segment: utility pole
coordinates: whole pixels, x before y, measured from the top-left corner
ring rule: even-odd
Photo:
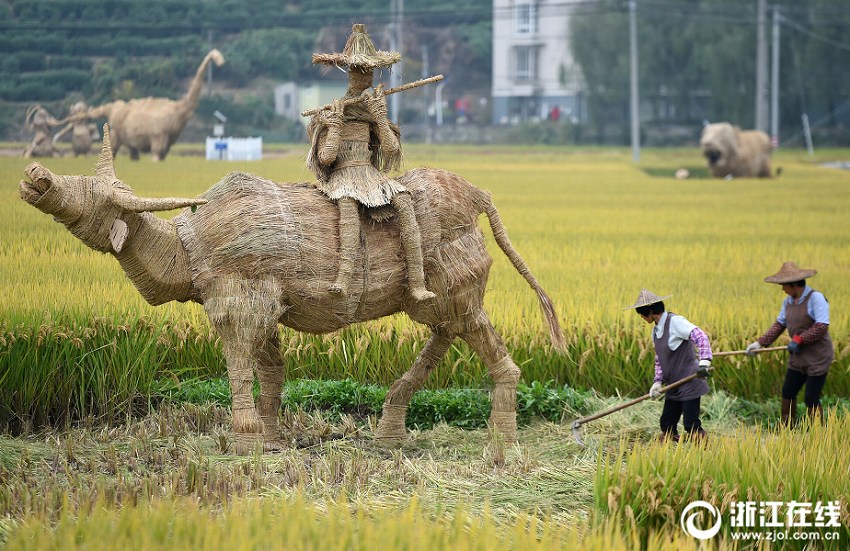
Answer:
[[[445,79],[439,82],[435,88],[436,127],[441,127],[443,123],[442,108],[442,90],[445,85],[449,82]]]
[[[755,107],[755,118],[754,129],[768,132],[768,106],[767,102],[768,86],[768,69],[767,42],[765,29],[766,21],[766,10],[767,12],[766,0],[758,0],[757,9],[757,41],[756,64]]]
[[[429,111],[429,91],[427,86],[422,87],[423,99],[423,109],[425,133],[425,140],[428,144],[432,143],[431,129]],[[421,47],[422,53],[422,65],[421,78],[427,78],[429,75],[429,53],[427,44],[423,44]]]
[[[780,91],[779,84],[780,50],[780,26],[781,18],[779,5],[773,5],[772,53],[771,84],[771,105],[770,120],[771,118],[770,131],[771,141],[774,148],[779,145],[779,95]]]
[[[391,69],[390,80],[392,88],[401,85],[403,69],[403,22],[404,0],[391,0],[392,28],[390,35],[391,37],[391,49],[402,54],[402,59]],[[390,102],[389,107],[390,114],[389,118],[397,124],[399,123],[401,98],[402,94],[394,94],[389,97]]]
[[[207,87],[206,94],[207,96],[211,95],[212,91],[213,73],[213,63],[209,63],[207,70]],[[207,35],[207,39],[211,49],[212,48],[213,42],[213,33],[212,29],[208,29]]]
[[[638,77],[637,27],[636,24],[636,14],[637,0],[629,0],[629,22],[630,44],[630,100],[631,122],[631,140],[633,161],[637,163],[640,159],[640,139],[639,116]]]

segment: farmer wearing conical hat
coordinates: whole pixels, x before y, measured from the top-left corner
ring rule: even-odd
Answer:
[[[339,206],[340,262],[335,282],[328,288],[330,292],[346,295],[353,271],[355,254],[360,240],[360,224],[358,204],[368,207],[372,217],[378,219],[392,217],[393,211],[399,215],[400,236],[407,264],[408,288],[414,300],[420,301],[435,297],[425,286],[420,234],[413,207],[411,195],[403,185],[387,176],[385,172],[399,167],[401,159],[399,128],[388,121],[386,99],[380,86],[370,93],[375,69],[389,67],[400,60],[400,53],[376,50],[363,24],[355,24],[342,53],[313,54],[313,63],[348,68],[349,84],[344,99],[364,97],[364,102],[346,105],[337,99],[331,109],[323,109],[313,116],[307,130],[311,145],[307,160],[308,166],[318,178],[316,186]]]
[[[671,296],[659,296],[646,289],[642,289],[635,303],[625,308],[634,309],[645,322],[655,324],[652,338],[655,349],[655,377],[649,393],[653,398],[661,395],[661,388],[696,373],[699,377],[667,392],[660,420],[662,441],[666,439],[679,440],[677,427],[679,419],[683,418],[684,430],[692,437],[701,438],[706,435],[700,420],[700,406],[701,396],[709,392],[709,387],[706,381],[713,356],[708,336],[699,328],[682,316],[666,311],[663,301]]]
[[[804,398],[810,420],[816,418],[822,419],[822,408],[820,398],[829,368],[834,358],[834,348],[829,334],[830,312],[829,303],[822,293],[814,290],[806,284],[806,279],[815,275],[817,270],[800,268],[793,262],[785,262],[777,273],[765,278],[765,282],[779,284],[788,296],[784,299],[778,316],[769,329],[757,340],[747,347],[748,355],[754,355],[756,350],[771,345],[787,327],[791,340],[787,347],[789,352],[788,367],[781,393],[781,422],[786,426],[793,425],[796,412],[796,397],[805,384]]]

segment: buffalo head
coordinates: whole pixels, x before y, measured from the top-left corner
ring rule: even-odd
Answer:
[[[170,198],[152,199],[137,197],[127,185],[117,178],[115,172],[108,125],[104,125],[103,144],[94,176],[75,176],[57,175],[38,163],[32,163],[24,169],[25,179],[21,180],[19,186],[21,198],[38,209],[53,216],[55,220],[65,225],[71,232],[88,246],[104,253],[112,248],[120,253],[120,244],[116,247],[114,239],[110,241],[110,232],[114,231],[115,223],[128,213],[163,211],[204,204],[207,200]]]

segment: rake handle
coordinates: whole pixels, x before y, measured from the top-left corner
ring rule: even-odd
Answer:
[[[576,428],[587,422],[593,421],[637,404],[651,397],[648,393],[640,397],[631,400],[590,416],[577,420],[572,424]],[[698,377],[698,374],[693,374],[676,382],[664,387],[659,391],[663,394]],[[722,352],[713,354],[713,357],[719,357],[746,354],[746,350]],[[753,351],[759,353],[786,350],[785,346],[763,348]],[[708,369],[713,371],[713,368]]]
[[[713,357],[731,356],[736,355],[746,354],[748,352],[745,350],[739,350],[737,351],[719,352],[713,354]],[[755,353],[760,353],[778,351],[786,350],[788,348],[785,346],[778,346],[776,347],[761,348],[753,351]]]
[[[590,422],[635,405],[651,397],[652,396],[648,393],[640,397],[631,400],[590,416],[573,421],[573,427],[576,428],[588,422]],[[680,386],[697,378],[698,374],[695,373],[660,389],[662,394]],[[713,368],[709,368],[711,371]]]

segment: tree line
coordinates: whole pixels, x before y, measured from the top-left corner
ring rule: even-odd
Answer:
[[[90,105],[143,96],[179,97],[208,49],[218,47],[228,62],[214,71],[214,82],[229,90],[254,90],[203,99],[197,113],[203,116],[223,106],[231,120],[261,131],[275,126],[271,87],[278,82],[344,78],[341,74],[325,73],[311,64],[311,52],[339,50],[354,20],[366,23],[379,47],[388,49],[387,30],[393,18],[387,0],[288,0],[145,0],[8,0],[0,3],[0,136],[20,138],[25,107],[38,101],[60,118],[71,104],[82,99]],[[647,128],[699,127],[703,121],[727,120],[746,128],[754,123],[756,0],[636,0],[642,125]],[[780,136],[792,142],[800,139],[801,114],[806,112],[819,135],[840,143],[850,142],[850,0],[768,0],[782,15],[780,51]],[[573,56],[585,82],[586,132],[556,134],[563,139],[582,134],[586,142],[629,143],[629,65],[628,0],[570,0],[554,7],[571,13],[568,32]],[[464,76],[451,81],[452,94],[490,95],[493,0],[471,0],[462,4],[445,0],[406,0],[404,16],[404,81],[418,79],[423,71]],[[422,116],[417,113],[402,113],[403,122]]]
[[[754,127],[755,109],[757,17],[755,0],[744,2],[725,0],[637,0],[636,13],[642,124],[646,126],[679,124],[698,128],[702,121],[728,121],[746,128]],[[777,6],[782,18],[780,28],[779,110],[780,142],[800,145],[802,113],[807,113],[823,141],[850,144],[850,55],[850,0],[768,0],[769,6]],[[628,144],[629,122],[629,8],[627,0],[600,0],[577,7],[570,26],[572,50],[586,80],[590,125],[598,135]],[[767,41],[772,39],[772,10],[767,11]]]
[[[73,102],[83,99],[90,105],[143,96],[179,97],[205,54],[214,46],[223,52],[227,63],[214,71],[214,82],[227,90],[264,88],[255,92],[216,98],[217,105],[225,105],[233,122],[251,125],[256,129],[268,128],[273,118],[272,85],[291,80],[304,82],[336,77],[311,64],[312,52],[341,50],[353,21],[366,23],[379,49],[389,48],[386,30],[391,19],[387,0],[325,0],[321,2],[256,0],[147,0],[143,2],[122,0],[12,0],[0,3],[0,136],[20,135],[24,112],[28,104],[41,103],[61,118]],[[404,77],[420,78],[422,47],[430,47],[431,68],[438,72],[464,72],[464,85],[484,92],[489,90],[491,17],[489,0],[472,0],[459,7],[445,0],[406,0],[404,49],[415,53],[405,65]],[[206,97],[199,106],[199,114],[216,109]]]

